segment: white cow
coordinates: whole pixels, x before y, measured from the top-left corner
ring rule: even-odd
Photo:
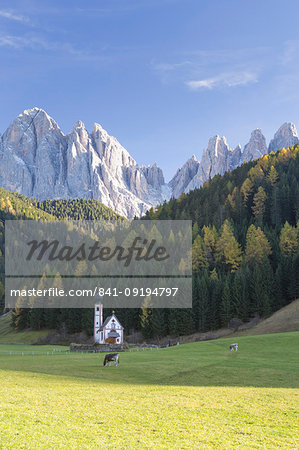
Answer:
[[[229,348],[231,352],[232,351],[238,351],[238,343],[233,343],[235,344],[231,344]]]

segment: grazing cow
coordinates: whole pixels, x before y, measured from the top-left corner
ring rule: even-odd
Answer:
[[[113,365],[117,366],[119,361],[119,353],[113,353],[109,354],[106,354],[104,360],[103,364],[105,367],[108,363],[110,367],[111,362],[115,362],[114,363]]]
[[[238,345],[236,342],[235,344],[231,344],[229,348],[231,352],[232,351],[238,351]]]

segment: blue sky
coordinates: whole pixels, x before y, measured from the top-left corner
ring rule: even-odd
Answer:
[[[210,136],[217,134],[226,136],[231,147],[247,142],[253,128],[261,127],[268,141],[283,122],[292,120],[299,128],[299,37],[298,33],[299,5],[298,0],[105,0],[42,0],[0,0],[0,90],[1,96],[0,119],[0,131],[4,132],[11,121],[25,109],[36,106],[43,108],[57,121],[63,132],[68,133],[79,118],[90,131],[94,122],[98,122],[121,142],[141,165],[156,162],[163,170],[167,179],[193,154],[200,158]]]

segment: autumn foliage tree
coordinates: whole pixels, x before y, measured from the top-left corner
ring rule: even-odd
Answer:
[[[284,255],[290,255],[295,254],[298,248],[298,229],[294,227],[293,227],[287,222],[286,222],[281,231],[279,244],[281,250]]]
[[[204,248],[202,236],[198,235],[195,240],[192,246],[192,267],[195,272],[197,272],[201,269],[208,268],[209,265],[205,250]]]
[[[231,272],[235,272],[240,266],[242,259],[242,251],[240,245],[237,241],[233,233],[231,224],[227,220],[223,225],[221,235],[218,240],[216,246],[217,259],[224,262],[226,266],[228,266]]]
[[[263,187],[259,186],[257,193],[254,195],[253,200],[252,212],[256,220],[262,222],[266,207],[266,203],[267,195]]]
[[[256,262],[257,263],[262,263],[263,259],[268,256],[272,253],[270,245],[268,240],[265,234],[259,226],[257,229],[253,223],[248,229],[246,237],[246,247],[245,254],[246,260],[250,263]]]

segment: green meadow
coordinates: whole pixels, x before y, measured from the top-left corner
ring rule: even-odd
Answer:
[[[109,448],[133,449],[138,448],[187,448],[292,449],[299,448],[299,332],[286,333],[224,339],[188,344],[157,350],[136,351],[121,353],[119,367],[102,367],[103,354],[66,353],[64,347],[0,345],[0,377],[1,387],[0,416],[0,448],[10,449],[19,448],[29,449],[64,448],[84,449]],[[239,342],[239,352],[228,352],[229,343]]]
[[[50,330],[42,330],[36,331],[32,330],[18,331],[14,330],[11,325],[11,315],[7,315],[4,317],[0,317],[0,343],[20,343],[18,342],[27,343],[31,343],[35,342],[40,338],[46,337]],[[1,352],[1,346],[0,349]]]

